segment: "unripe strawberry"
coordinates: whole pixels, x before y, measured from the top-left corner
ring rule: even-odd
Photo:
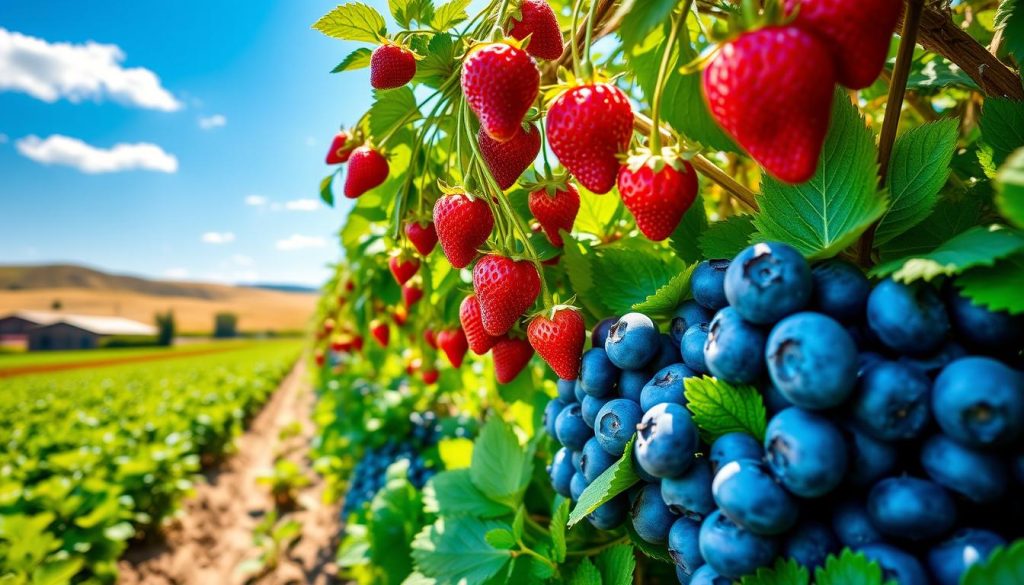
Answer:
[[[407,49],[398,45],[388,43],[377,47],[371,55],[370,70],[370,81],[373,88],[378,89],[392,89],[404,86],[412,80],[416,72],[416,62],[415,55]]]
[[[476,46],[470,50],[464,62],[461,77],[462,89],[470,108],[476,115],[484,131],[494,139],[501,142],[512,139],[519,130],[524,117],[539,94],[540,74],[533,59],[527,52],[506,43],[489,43]]]

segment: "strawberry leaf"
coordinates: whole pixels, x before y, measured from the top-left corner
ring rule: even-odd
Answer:
[[[999,171],[997,178],[997,194],[995,201],[1000,212],[1011,224],[1024,229],[1024,147],[1014,152]]]
[[[724,220],[711,223],[699,240],[700,247],[703,257],[711,259],[722,258],[732,258],[749,245],[751,235],[755,232],[751,216],[740,216],[734,216]]]
[[[393,130],[400,124],[405,125],[416,120],[421,117],[412,89],[407,86],[398,89],[385,91],[374,90],[374,102],[369,111],[369,124],[370,134],[375,138],[381,138]]]
[[[772,568],[761,567],[754,574],[745,576],[740,580],[739,585],[809,585],[809,574],[806,568],[798,564],[795,560],[778,558]]]
[[[387,33],[384,17],[374,7],[357,2],[338,6],[323,16],[312,27],[327,36],[344,40],[372,43],[377,44]]]
[[[498,573],[512,557],[512,551],[494,548],[485,537],[492,530],[508,526],[497,521],[485,521],[467,517],[455,518],[440,518],[432,525],[424,527],[412,542],[412,556],[419,572],[442,583],[454,583],[458,582],[481,583]]]
[[[337,73],[362,69],[370,66],[372,51],[367,48],[358,48],[343,59],[335,68],[331,70],[331,73]]]
[[[871,276],[881,277],[892,275],[897,281],[910,282],[922,279],[928,281],[940,276],[951,276],[978,266],[991,266],[998,260],[1024,250],[1024,233],[998,225],[987,226],[976,226],[945,242],[929,253],[891,261],[876,267],[870,272]]]
[[[879,248],[879,255],[883,262],[915,255],[925,254],[957,235],[976,225],[981,216],[981,202],[978,198],[969,195],[958,201],[940,200],[930,215],[922,222]]]
[[[466,20],[468,17],[466,10],[472,0],[451,0],[437,7],[431,20],[431,27],[439,31],[445,31]]]
[[[995,311],[1008,311],[1015,314],[1024,313],[1024,295],[1020,295],[1024,287],[1024,256],[1017,255],[990,266],[972,269],[956,278],[956,284],[964,295],[971,299],[974,303]]]
[[[1019,583],[1024,582],[1024,540],[1017,541],[996,550],[985,560],[975,563],[969,567],[961,579],[961,585],[980,585],[1000,583]]]
[[[767,415],[761,395],[755,387],[744,385],[733,385],[712,377],[688,377],[684,382],[687,407],[693,414],[693,418],[706,442],[710,443],[722,435],[732,432],[744,432],[762,441],[767,427]]]
[[[853,552],[849,549],[844,549],[839,556],[831,555],[827,558],[823,567],[818,567],[815,571],[815,585],[883,585],[883,574],[880,566],[875,562],[870,560],[862,554]]]
[[[389,9],[396,22],[400,27],[405,29],[410,28],[412,24],[416,22],[423,23],[429,23],[433,17],[434,9],[431,0],[388,0]]]
[[[624,453],[620,459],[602,473],[583,491],[569,517],[567,526],[571,527],[583,519],[594,510],[617,495],[625,491],[633,485],[640,479],[633,468],[632,456],[635,434],[626,445]]]
[[[667,317],[690,292],[690,281],[693,271],[698,264],[693,263],[675,276],[666,284],[647,297],[644,301],[633,305],[631,310],[645,313],[650,316]]]
[[[996,13],[995,22],[996,29],[1002,31],[1004,46],[1009,53],[1013,54],[1018,63],[1024,62],[1024,3],[1020,0],[1002,0]]]
[[[1024,146],[1024,101],[1017,101],[989,97],[984,102],[980,123],[983,141],[991,150],[993,168],[1001,166],[1014,150]]]
[[[596,294],[609,310],[606,314],[623,314],[633,310],[634,305],[644,303],[651,291],[656,291],[667,285],[687,267],[677,258],[666,259],[638,241],[631,243],[624,239],[613,246],[605,247],[591,259],[593,274],[600,275],[602,286],[596,289]]]
[[[603,585],[631,585],[633,581],[633,575],[636,564],[636,559],[633,551],[633,547],[629,544],[619,544],[604,550],[597,558],[597,565],[601,572]]]

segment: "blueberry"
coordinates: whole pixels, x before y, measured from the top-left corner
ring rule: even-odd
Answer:
[[[700,553],[699,544],[700,522],[689,518],[678,518],[671,527],[668,536],[668,552],[677,568],[681,569],[683,574],[689,579],[696,570],[705,563]]]
[[[623,370],[620,375],[618,386],[619,392],[622,397],[633,401],[639,404],[642,390],[650,379],[650,373],[644,370]]]
[[[558,398],[551,399],[545,408],[543,418],[543,425],[550,436],[557,438],[555,430],[555,422],[558,415],[565,406],[565,402]]]
[[[670,334],[678,345],[681,340],[683,335],[688,328],[701,323],[706,324],[710,322],[714,315],[714,311],[709,310],[699,305],[693,300],[687,300],[678,306],[671,321],[670,330]]]
[[[714,259],[704,261],[697,265],[691,277],[691,290],[695,301],[701,306],[713,311],[717,311],[729,304],[725,292],[725,279],[730,263],[728,259]]]
[[[932,408],[938,424],[948,436],[969,446],[980,447],[1000,446],[1010,444],[1020,437],[1024,426],[1024,375],[991,358],[979,357],[967,357],[955,361],[942,370],[935,383],[932,395]]]
[[[730,305],[746,320],[752,323],[768,325],[804,308],[809,300],[812,292],[812,279],[810,269],[805,259],[795,250],[787,245],[779,243],[759,243],[748,247],[738,254],[727,270],[725,278],[725,292]]]
[[[727,463],[741,459],[761,459],[765,456],[763,446],[751,435],[741,432],[733,432],[722,435],[712,443],[709,457],[712,475],[716,474]]]
[[[648,363],[645,369],[649,371],[658,371],[669,366],[680,362],[680,346],[678,342],[674,341],[670,335],[662,333],[659,337],[659,349],[652,361]]]
[[[762,395],[767,412],[771,415],[776,414],[781,411],[794,406],[778,389],[770,380],[762,386]]]
[[[580,405],[574,403],[564,407],[557,417],[555,423],[556,434],[559,441],[563,446],[576,451],[582,450],[586,442],[593,434],[592,430],[588,427],[583,419]]]
[[[929,580],[924,569],[918,560],[909,554],[893,546],[881,543],[874,543],[862,547],[857,551],[863,554],[870,560],[877,562],[881,567],[883,575],[883,581],[895,583],[902,585],[929,585]]]
[[[659,478],[678,477],[687,471],[693,463],[699,442],[697,428],[690,415],[683,406],[672,403],[662,403],[653,407],[645,413],[637,429],[638,433],[634,448],[640,466],[648,473]]]
[[[881,361],[867,370],[862,377],[859,388],[850,404],[851,416],[864,431],[881,440],[890,441],[914,438],[922,434],[930,419],[931,381],[918,369],[900,362]]]
[[[610,317],[602,320],[596,324],[591,333],[591,339],[592,347],[597,348],[604,348],[610,329],[618,319],[618,317]]]
[[[688,582],[689,585],[732,585],[734,580],[717,574],[709,565],[704,564],[695,571]],[[686,585],[682,578],[680,578],[680,583]],[[677,566],[677,578],[680,570]]]
[[[702,524],[699,536],[699,545],[701,554],[705,561],[716,573],[731,579],[736,579],[754,572],[757,568],[769,566],[777,555],[779,544],[775,537],[758,535],[744,529],[724,515],[721,510],[717,510],[707,517]]]
[[[979,503],[992,502],[1001,497],[1006,490],[1008,482],[1007,468],[1001,457],[962,445],[940,433],[930,438],[923,443],[921,450],[921,463],[927,474],[936,482],[946,488]]]
[[[684,379],[695,375],[695,373],[684,365],[677,363],[664,368],[657,372],[644,387],[641,393],[640,407],[646,412],[651,409],[654,405],[669,402],[686,406]]]
[[[582,473],[582,451],[572,451],[572,461],[574,469],[577,472]]]
[[[577,502],[580,496],[589,484],[584,477],[582,473],[577,472],[572,475],[570,486],[570,497],[573,502]]]
[[[836,537],[830,529],[822,523],[814,521],[802,521],[797,527],[786,536],[782,545],[782,556],[793,560],[812,571],[816,568],[824,565],[825,561],[830,554],[838,553],[840,544]]]
[[[677,518],[664,503],[660,493],[660,486],[656,483],[646,483],[632,495],[631,515],[633,526],[638,536],[645,541],[652,544],[665,544],[672,525]]]
[[[576,401],[575,390],[577,382],[576,380],[568,380],[558,379],[556,386],[557,390],[557,397],[565,403]]]
[[[605,404],[599,412],[595,422],[595,428],[596,438],[605,451],[614,456],[618,457],[622,455],[629,440],[634,434],[643,417],[643,413],[638,404],[628,399],[614,399]]]
[[[855,486],[867,486],[890,474],[897,466],[898,452],[894,445],[874,438],[853,425],[845,424],[843,428],[849,449],[848,454],[848,469],[845,481]]]
[[[580,386],[586,394],[599,397],[603,397],[612,393],[619,376],[619,371],[608,358],[604,348],[593,348],[583,354],[581,363]]]
[[[976,563],[985,561],[995,549],[1006,544],[1005,540],[995,533],[985,530],[968,528],[957,531],[951,538],[933,547],[927,555],[927,562],[932,574],[939,585],[959,585],[962,576],[970,566]]]
[[[935,377],[941,370],[954,361],[968,355],[966,349],[961,345],[953,341],[946,341],[934,352],[928,355],[922,356],[901,356],[898,361],[913,366],[930,377]]]
[[[803,312],[786,317],[774,327],[768,337],[765,356],[769,373],[775,386],[788,401],[799,407],[811,409],[824,409],[839,405],[849,396],[856,382],[857,364],[857,352],[855,344],[846,331],[837,321],[819,313]]]
[[[836,258],[815,265],[812,269],[813,292],[811,304],[814,309],[844,323],[852,323],[863,319],[867,300],[871,290],[870,283],[861,270],[851,263]]]
[[[624,523],[628,516],[629,512],[629,505],[628,500],[625,495],[620,494],[601,505],[587,516],[588,521],[596,528],[608,531],[616,529]]]
[[[847,469],[847,448],[839,431],[833,423],[813,413],[794,407],[778,413],[769,422],[764,443],[767,461],[772,471],[785,487],[795,495],[802,497],[817,497],[828,493],[838,486]]]
[[[596,438],[591,438],[583,448],[580,465],[582,473],[588,484],[592,482],[613,464],[618,460],[604,450]]]
[[[570,483],[575,472],[571,460],[571,455],[567,449],[561,448],[556,452],[552,461],[548,468],[549,477],[556,492],[566,497],[570,497]]]
[[[1019,350],[1024,340],[1024,316],[1019,315],[1015,316],[1003,311],[992,311],[976,304],[951,288],[947,297],[947,304],[951,321],[958,338],[970,346],[988,353],[1003,355],[1009,350]]]
[[[588,395],[584,399],[581,405],[582,415],[585,423],[592,428],[594,427],[597,415],[603,406],[612,399],[612,396],[601,398]]]
[[[641,480],[647,483],[657,483],[661,481],[660,479],[650,474],[641,467],[638,461],[635,448],[631,454],[631,461],[634,472],[639,476]]]
[[[939,536],[951,529],[955,522],[956,510],[954,502],[946,490],[934,482],[912,477],[887,478],[876,484],[869,493],[867,507],[872,523],[883,533],[912,540],[931,539]]]
[[[616,366],[623,369],[640,369],[647,365],[657,354],[660,348],[660,335],[652,320],[648,317],[640,313],[628,313],[620,318],[610,329],[605,345],[608,359]]]
[[[685,331],[680,342],[680,356],[682,357],[684,364],[699,375],[708,374],[709,372],[704,356],[704,347],[707,340],[709,329],[709,324],[705,323],[700,323],[692,326]]]
[[[714,477],[712,488],[715,503],[732,520],[744,528],[756,534],[769,535],[777,535],[791,528],[797,520],[798,508],[797,502],[775,481],[766,465],[759,460],[741,459],[722,466]]]
[[[733,307],[726,307],[717,313],[709,326],[708,336],[704,348],[704,357],[707,368],[715,376],[729,383],[747,384],[756,382],[764,367],[763,358],[766,340],[765,333],[758,327],[742,319],[739,313]]]
[[[927,354],[938,348],[944,340],[949,330],[949,319],[944,305],[934,289],[925,283],[902,284],[890,278],[880,282],[870,294],[867,307],[867,319],[870,327],[884,345],[895,351],[910,354]]]
[[[587,394],[583,389],[581,380],[576,380],[574,387],[574,392],[575,402],[581,404],[583,400],[587,395]]]
[[[701,457],[696,460],[687,472],[676,478],[666,478],[661,481],[661,492],[663,500],[675,514],[698,521],[702,519],[714,509],[715,505],[711,489],[713,476],[710,463],[706,457]]]
[[[834,509],[832,517],[832,527],[842,545],[851,548],[857,548],[863,545],[882,541],[883,537],[872,524],[865,505],[854,501],[849,501],[840,504]]]

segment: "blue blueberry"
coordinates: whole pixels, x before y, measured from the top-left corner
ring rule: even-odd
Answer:
[[[899,283],[891,278],[881,281],[869,295],[867,309],[867,318],[870,328],[883,344],[893,350],[908,354],[927,354],[939,348],[949,331],[949,319],[944,305],[935,290],[928,284],[919,282],[908,284]]]
[[[600,348],[593,348],[583,353],[581,364],[580,385],[586,394],[598,397],[603,397],[612,393],[619,376],[619,370],[609,359],[604,349]]]
[[[1024,316],[1019,315],[1015,316],[1003,311],[992,311],[982,306],[974,304],[970,299],[958,293],[950,287],[947,302],[950,317],[956,336],[970,346],[989,353],[1004,354],[1009,350],[1019,350],[1024,340]]]
[[[646,412],[657,404],[669,402],[686,406],[684,379],[695,375],[694,372],[681,363],[677,363],[664,368],[657,372],[644,387],[641,393],[640,407]]]
[[[577,472],[572,475],[570,486],[570,496],[572,501],[577,502],[580,496],[589,484],[584,477],[582,473]]]
[[[545,408],[543,418],[543,424],[548,434],[556,439],[555,422],[558,415],[565,406],[565,402],[558,398],[551,399]]]
[[[766,340],[765,333],[758,327],[744,320],[734,308],[726,307],[717,313],[709,326],[708,336],[704,348],[704,357],[707,368],[715,376],[729,383],[748,384],[756,382],[765,367],[763,359]]]
[[[622,397],[633,401],[639,404],[642,390],[650,379],[650,373],[645,370],[623,370],[620,375],[618,386],[619,392]]]
[[[586,444],[583,449],[580,463],[581,471],[588,484],[592,482],[613,464],[616,462],[617,458],[605,451],[596,438],[591,438]]]
[[[650,483],[657,483],[661,481],[660,479],[650,474],[641,467],[638,461],[635,448],[632,450],[631,457],[632,466],[634,471],[643,482]]]
[[[885,357],[877,352],[869,351],[863,351],[858,354],[858,376],[862,376],[870,369],[879,363],[885,361]]]
[[[867,486],[890,474],[896,468],[898,457],[898,450],[893,444],[875,439],[852,424],[847,424],[842,427],[849,447],[848,456],[848,469],[845,481],[855,486]]]
[[[618,319],[618,317],[610,317],[602,320],[596,324],[591,333],[591,339],[592,347],[597,348],[604,348],[610,329]]]
[[[806,520],[799,523],[796,528],[785,537],[782,544],[782,556],[793,560],[812,571],[816,568],[824,565],[825,561],[829,555],[838,553],[841,547],[839,542],[831,529],[819,522]]]
[[[558,379],[556,386],[557,390],[557,397],[565,403],[576,401],[575,389],[577,384],[577,380],[568,380]]]
[[[786,409],[794,406],[778,389],[769,379],[762,387],[762,395],[766,409],[769,415],[773,415]]]
[[[581,407],[582,414],[584,421],[589,427],[593,428],[598,414],[602,407],[613,398],[613,395],[601,398],[589,395],[584,398]]]
[[[559,441],[563,446],[575,451],[581,451],[587,440],[594,434],[586,424],[582,416],[582,411],[579,404],[574,403],[564,407],[557,417],[555,423],[556,434]]]
[[[827,316],[810,312],[801,312],[785,318],[774,327],[768,337],[765,356],[769,373],[775,386],[788,401],[799,407],[811,409],[825,409],[839,405],[850,395],[856,382],[857,364],[857,347],[846,331],[838,322]]]
[[[574,469],[577,472],[582,473],[582,451],[572,451],[572,461]]]
[[[662,403],[653,407],[645,413],[638,428],[637,439],[634,445],[638,463],[648,473],[658,478],[677,477],[685,473],[693,463],[699,443],[697,428],[690,415],[683,406],[673,403]]]
[[[725,464],[714,477],[712,488],[715,503],[732,520],[744,528],[756,534],[769,535],[778,535],[792,527],[796,522],[799,509],[796,501],[778,484],[765,464],[761,460],[743,459]]]
[[[871,522],[866,506],[856,501],[846,501],[835,507],[832,517],[832,528],[842,545],[855,549],[863,545],[883,541],[883,536]]]
[[[583,389],[581,380],[576,380],[574,387],[574,392],[575,402],[581,404],[582,404],[583,399],[588,395]]]
[[[717,585],[732,585],[734,580],[717,574],[709,565],[704,564],[695,571],[689,581],[685,583],[680,576],[679,578],[680,570],[677,566],[677,577],[682,585]]]
[[[691,291],[695,301],[700,305],[712,311],[717,311],[729,304],[725,292],[725,277],[730,264],[729,260],[723,259],[704,260],[697,266],[691,276]]]
[[[876,364],[865,372],[861,379],[860,387],[854,395],[850,405],[852,417],[864,431],[883,441],[894,441],[914,438],[921,435],[931,418],[931,382],[924,373],[910,365],[898,362],[883,361]]]
[[[649,371],[658,371],[669,366],[680,362],[680,347],[679,343],[674,341],[670,335],[662,333],[659,337],[659,348],[657,353],[653,359],[648,363],[645,369]]]
[[[699,548],[699,537],[701,522],[688,518],[679,518],[671,526],[668,537],[668,552],[677,568],[681,570],[689,579],[697,569],[705,564]]]
[[[853,323],[863,319],[867,301],[871,288],[868,279],[858,267],[844,260],[832,259],[815,265],[812,269],[813,291],[811,305],[814,309],[844,323]]]
[[[702,307],[693,300],[687,300],[678,306],[671,321],[670,330],[670,334],[677,344],[681,341],[682,337],[686,330],[694,325],[703,323],[706,324],[710,322],[713,317],[715,312]]]
[[[725,278],[725,292],[730,305],[746,320],[754,324],[770,325],[788,315],[801,310],[807,305],[812,293],[812,282],[811,271],[805,259],[795,250],[787,245],[779,243],[759,243],[748,247],[738,254],[727,270]]]
[[[557,492],[565,497],[570,497],[570,484],[575,471],[572,464],[571,455],[567,449],[561,448],[555,454],[551,463],[548,468],[548,472],[552,485]]]
[[[667,540],[672,525],[678,517],[670,511],[663,501],[660,492],[660,486],[656,483],[646,483],[638,490],[632,494],[632,504],[630,514],[634,529],[639,537],[650,544],[665,544]]]
[[[891,545],[880,543],[864,545],[857,551],[863,554],[870,560],[877,562],[881,567],[883,575],[883,581],[895,583],[902,585],[929,585],[930,582],[924,569],[918,560],[911,555]]]
[[[587,516],[588,521],[596,528],[607,531],[614,530],[623,524],[629,515],[629,504],[628,500],[624,494],[620,494],[601,505]]]
[[[946,366],[956,360],[968,355],[966,349],[961,345],[953,341],[946,341],[934,352],[928,355],[922,356],[901,356],[898,361],[913,366],[930,377],[935,377]]]
[[[659,352],[661,340],[659,332],[651,319],[643,314],[634,312],[625,314],[611,327],[605,346],[608,358],[616,367],[623,369],[641,369],[651,362]]]
[[[925,471],[935,482],[976,502],[982,503],[996,501],[1005,493],[1008,483],[1008,474],[1006,466],[1001,457],[962,445],[944,435],[939,434],[930,438],[923,443],[921,450],[921,463]]]
[[[1012,444],[1019,438],[1024,430],[1024,375],[991,358],[979,357],[967,357],[955,361],[942,370],[935,382],[932,394],[932,410],[939,425],[948,436],[967,445],[977,447],[991,447]]]
[[[711,488],[713,476],[710,463],[706,457],[699,457],[687,472],[677,478],[666,478],[661,481],[661,493],[664,501],[674,513],[686,518],[700,521],[715,508],[715,504]]]
[[[931,539],[942,535],[953,527],[956,516],[955,504],[947,491],[936,483],[926,480],[910,477],[887,478],[876,484],[869,493],[867,507],[873,525],[886,534],[912,540]]]
[[[716,474],[723,466],[730,462],[742,459],[764,459],[764,450],[762,444],[755,438],[747,433],[739,432],[733,432],[722,435],[712,443],[709,457],[712,475]]]
[[[995,549],[1005,545],[1006,541],[999,535],[987,530],[966,528],[958,531],[949,539],[933,547],[927,555],[927,563],[938,585],[959,585],[963,575],[971,565],[985,561]]]
[[[699,375],[709,374],[709,372],[704,356],[704,347],[707,340],[709,329],[709,323],[700,323],[692,326],[685,331],[680,342],[680,353],[684,364]]]
[[[631,400],[625,399],[614,399],[605,404],[599,412],[595,422],[595,435],[597,440],[606,452],[617,457],[622,455],[629,440],[635,433],[643,417],[643,413],[639,405]]]
[[[837,427],[826,419],[808,411],[794,407],[778,413],[769,422],[764,442],[767,462],[773,473],[788,490],[795,495],[808,498],[820,496],[830,492],[838,486],[847,469],[847,447]]]
[[[699,545],[701,554],[705,561],[716,573],[731,579],[736,579],[754,572],[757,568],[769,566],[777,555],[779,544],[775,537],[758,535],[746,530],[728,518],[720,509],[707,516],[702,524],[699,536]]]

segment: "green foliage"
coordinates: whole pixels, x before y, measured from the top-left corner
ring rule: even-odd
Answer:
[[[698,196],[689,209],[684,215],[682,220],[670,237],[670,244],[677,258],[686,263],[696,263],[703,259],[699,245],[699,241],[708,229],[708,221],[704,206],[704,201],[702,197]]]
[[[383,138],[402,125],[419,119],[420,114],[414,94],[408,86],[392,90],[374,90],[374,102],[369,111],[369,127],[371,135],[377,138]]]
[[[809,585],[809,574],[806,568],[798,564],[795,560],[778,558],[772,568],[760,568],[752,575],[748,575],[739,580],[739,585]]]
[[[1017,314],[1024,313],[1024,297],[1021,293],[1024,288],[1024,256],[1018,254],[989,267],[980,267],[968,271],[957,278],[956,283],[963,293],[975,303],[997,311],[1002,310]]]
[[[600,570],[603,585],[632,585],[636,560],[632,546],[628,544],[619,544],[606,549],[597,557],[597,565]]]
[[[345,57],[335,68],[331,70],[331,73],[337,73],[357,70],[369,67],[372,54],[372,50],[362,47],[355,50]]]
[[[667,317],[690,292],[690,279],[697,264],[692,264],[674,277],[667,283],[646,298],[643,302],[634,304],[631,310],[641,312],[658,317]]]
[[[327,36],[343,40],[364,42],[377,44],[387,33],[384,17],[377,10],[370,6],[359,2],[355,2],[338,6],[323,16],[312,27]]]
[[[493,500],[514,507],[520,500],[532,476],[533,456],[533,445],[526,449],[521,447],[512,428],[497,417],[492,417],[484,427],[474,446],[470,474],[473,483],[484,495]]]
[[[1019,583],[1024,582],[1024,540],[1018,540],[996,550],[985,560],[971,565],[961,579],[961,585],[988,585],[1006,583]]]
[[[437,90],[453,73],[457,64],[455,58],[455,45],[450,35],[444,34],[437,34],[432,36],[427,44],[424,58],[418,62],[415,80]]]
[[[883,579],[882,569],[876,562],[868,560],[863,554],[857,553],[845,548],[839,556],[831,555],[826,559],[825,566],[815,569],[815,585],[883,585]]]
[[[708,376],[686,378],[685,383],[685,393],[688,408],[691,412],[704,440],[709,443],[721,435],[733,432],[745,432],[762,441],[767,425],[767,416],[762,397],[755,387],[743,385],[733,385]]]
[[[687,267],[675,257],[667,259],[644,246],[635,245],[634,240],[623,240],[611,246],[600,248],[582,268],[588,271],[592,279],[599,275],[601,284],[586,293],[576,292],[581,297],[585,294],[593,295],[598,305],[604,308],[603,315],[622,314],[630,311],[634,306],[645,302],[652,291],[657,291],[667,285],[681,273],[686,273]],[[688,281],[683,286],[688,287]]]
[[[876,267],[869,273],[873,276],[885,276],[892,275],[897,281],[908,282],[922,279],[928,281],[940,276],[952,276],[978,266],[991,266],[998,260],[1020,251],[1024,248],[1024,236],[1020,232],[997,225],[986,227],[976,226],[947,241],[929,253],[891,261]]]
[[[466,10],[472,0],[450,0],[438,6],[431,21],[431,26],[436,30],[443,31],[451,28],[467,19]]]
[[[635,435],[627,444],[622,457],[593,481],[580,496],[569,517],[568,526],[575,525],[601,505],[627,489],[640,480],[633,467],[632,458],[633,444],[635,440]]]
[[[418,570],[434,579],[437,585],[455,585],[461,582],[472,583],[482,583],[502,570],[512,557],[511,550],[494,548],[485,537],[490,531],[506,527],[498,521],[486,521],[468,517],[452,518],[441,518],[417,534],[412,544],[412,555]]]
[[[996,28],[1002,31],[1003,37],[1003,47],[1016,58],[1018,63],[1024,62],[1024,4],[1019,0],[1001,0],[995,20]]]
[[[449,516],[467,515],[485,519],[501,517],[513,511],[508,505],[490,500],[473,482],[469,469],[458,469],[439,473],[429,483],[424,495],[425,505],[428,512],[437,514],[442,511]]]
[[[1012,152],[1024,145],[1024,101],[1016,101],[990,97],[985,100],[980,121],[983,142],[991,149],[992,164],[995,168],[1002,165]]]
[[[397,24],[403,28],[409,28],[415,23],[430,23],[433,16],[434,10],[433,4],[431,0],[388,0],[389,9]]]
[[[882,262],[928,253],[947,241],[977,224],[981,216],[981,202],[972,196],[956,201],[948,199],[940,200],[930,215],[921,223],[879,247],[879,254]]]
[[[999,172],[997,178],[997,194],[995,201],[1000,213],[1012,224],[1019,228],[1024,228],[1024,148],[1020,148],[1011,155]]]
[[[741,251],[748,246],[751,237],[755,231],[751,216],[740,215],[710,224],[707,230],[700,239],[700,248],[704,257],[710,259],[731,259]]]

